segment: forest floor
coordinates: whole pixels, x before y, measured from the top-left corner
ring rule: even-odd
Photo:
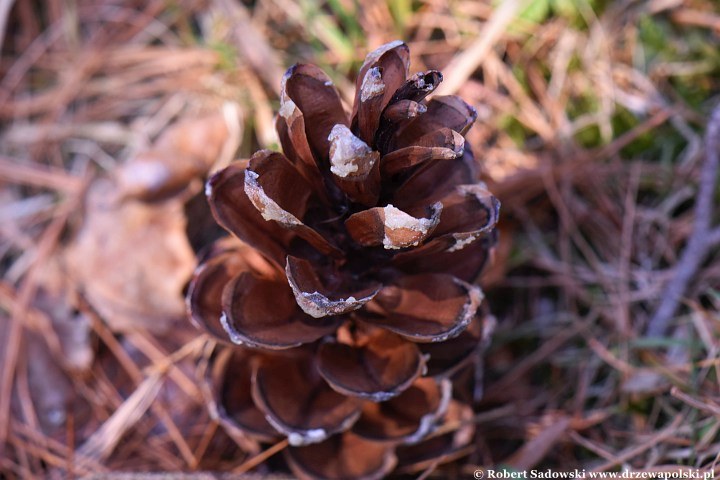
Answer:
[[[720,11],[715,0],[510,0],[492,3],[482,0],[254,1],[0,0],[0,471],[6,478],[59,478],[130,471],[282,473],[279,444],[258,452],[246,452],[211,416],[198,372],[212,347],[185,320],[184,290],[196,264],[195,251],[217,233],[202,195],[206,173],[261,148],[277,148],[274,120],[282,75],[295,62],[316,63],[328,73],[344,98],[351,104],[355,74],[367,51],[397,38],[411,46],[411,71],[439,68],[445,77],[440,93],[459,95],[478,109],[479,119],[468,136],[489,187],[502,203],[499,244],[492,265],[479,281],[498,324],[484,362],[484,396],[476,411],[477,442],[466,458],[425,472],[425,478],[469,478],[477,468],[668,472],[695,474],[720,468],[720,217],[716,178],[720,145],[720,82]]]

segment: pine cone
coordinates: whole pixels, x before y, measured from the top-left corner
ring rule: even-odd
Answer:
[[[223,239],[210,250],[194,277],[187,298],[193,322],[217,338],[240,346],[225,351],[213,370],[213,384],[222,417],[261,442],[286,435],[291,445],[286,454],[292,470],[302,478],[379,478],[394,468],[398,457],[428,460],[423,441],[444,419],[465,416],[469,409],[453,397],[449,376],[477,352],[490,327],[481,307],[483,293],[473,283],[487,262],[494,244],[499,203],[477,178],[477,165],[463,136],[477,117],[474,109],[454,95],[424,100],[440,83],[443,75],[433,70],[408,77],[409,49],[403,42],[390,42],[369,54],[359,72],[354,106],[350,120],[330,79],[314,65],[295,64],[284,76],[277,127],[284,154],[263,150],[218,172],[209,180],[206,192],[216,221],[244,243]],[[427,440],[435,454],[450,457],[470,439],[466,431]],[[412,445],[396,452],[397,445]]]

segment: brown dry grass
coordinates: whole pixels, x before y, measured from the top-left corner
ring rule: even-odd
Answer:
[[[0,359],[0,474],[12,478],[60,478],[125,471],[275,472],[279,464],[273,456],[286,445],[259,446],[220,426],[206,408],[208,396],[198,378],[212,349],[180,318],[165,332],[142,327],[121,333],[111,328],[58,261],[82,224],[84,194],[93,179],[108,174],[151,145],[172,123],[233,105],[241,114],[234,128],[240,156],[277,143],[272,125],[282,71],[296,61],[313,61],[327,70],[346,99],[350,98],[352,74],[367,50],[399,37],[410,44],[414,69],[439,68],[445,75],[444,93],[457,93],[479,108],[480,118],[469,137],[494,192],[503,202],[500,247],[482,283],[499,325],[485,363],[483,402],[477,408],[478,439],[469,455],[454,464],[426,471],[429,478],[466,478],[478,467],[667,471],[680,467],[713,469],[720,458],[720,314],[720,273],[716,175],[718,133],[704,133],[720,89],[720,13],[714,0],[580,1],[505,1],[497,9],[484,1],[368,1],[360,8],[346,0],[294,2],[287,0],[181,2],[116,0],[36,1],[0,1],[0,191]],[[204,228],[201,215],[188,208],[189,232]],[[84,348],[95,360],[89,364],[70,357]],[[78,347],[62,327],[64,318],[81,339]]]

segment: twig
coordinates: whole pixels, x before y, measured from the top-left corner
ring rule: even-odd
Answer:
[[[660,431],[645,442],[638,445],[632,446],[615,455],[613,459],[593,469],[594,471],[599,472],[608,470],[622,464],[627,461],[636,457],[646,451],[660,444],[666,439],[677,433],[678,429],[682,426],[686,419],[684,415],[678,415],[668,427]]]
[[[440,459],[436,459],[415,479],[418,480],[426,480],[437,468],[440,462]]]
[[[716,106],[712,113],[706,129],[705,154],[705,160],[701,172],[697,203],[695,209],[695,216],[694,227],[680,259],[675,269],[675,274],[665,288],[660,305],[648,325],[647,336],[654,337],[661,336],[666,331],[691,280],[713,244],[712,240],[717,234],[717,230],[711,231],[714,191],[720,158],[720,106]]]
[[[280,83],[284,70],[275,50],[269,45],[264,37],[253,24],[247,10],[242,4],[226,0],[216,0],[214,3],[223,14],[232,21],[232,41],[258,75],[277,95],[280,91]]]
[[[57,216],[43,232],[37,248],[37,254],[22,283],[18,288],[18,300],[14,305],[11,313],[9,331],[7,335],[0,370],[0,457],[2,457],[9,431],[11,417],[10,406],[16,367],[23,336],[23,321],[38,288],[38,272],[43,264],[50,256],[58,244],[61,234],[70,215],[79,204],[81,197],[78,195],[59,210]]]
[[[78,192],[84,185],[86,180],[78,176],[70,174],[62,169],[38,165],[33,163],[0,155],[0,180],[6,181],[12,183],[29,185],[53,189],[62,192]]]
[[[555,419],[540,432],[537,436],[527,442],[520,448],[507,458],[500,463],[509,465],[517,470],[528,470],[537,465],[548,453],[566,434],[570,426],[570,418],[566,417]]]
[[[587,328],[586,322],[576,322],[573,327],[559,332],[543,344],[543,346],[520,362],[511,370],[499,380],[489,386],[486,400],[490,399],[505,392],[507,388],[513,385],[520,379],[539,365],[549,356],[582,331]]]
[[[118,409],[92,434],[78,450],[77,453],[95,460],[105,460],[111,454],[124,434],[136,424],[150,407],[159,393],[164,379],[162,374],[157,373],[146,378]]]
[[[717,405],[708,401],[704,402],[689,395],[683,392],[678,387],[673,387],[670,392],[671,395],[679,399],[691,407],[703,412],[720,417],[720,406]]]
[[[499,40],[509,24],[514,20],[523,7],[527,4],[527,0],[509,0],[500,4],[478,35],[475,41],[462,53],[456,56],[445,68],[445,82],[437,89],[436,94],[441,95],[453,94],[463,85],[472,74],[483,62],[487,54],[495,43]]]
[[[709,232],[707,238],[708,243],[710,247],[720,244],[720,227],[716,227],[716,228]]]
[[[286,448],[289,444],[288,440],[286,439],[278,442],[272,446],[247,460],[231,472],[236,475],[241,475],[256,467],[272,456]]]

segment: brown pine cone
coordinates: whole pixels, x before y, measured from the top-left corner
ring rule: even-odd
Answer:
[[[214,389],[223,415],[247,434],[262,441],[286,435],[292,446],[286,451],[289,465],[301,478],[380,478],[397,464],[396,446],[406,444],[404,457],[427,459],[421,445],[428,441],[437,455],[450,455],[470,439],[467,433],[437,437],[422,442],[444,419],[461,417],[468,408],[454,400],[449,376],[477,351],[491,328],[480,308],[484,296],[474,281],[488,261],[495,239],[499,203],[477,178],[477,165],[463,137],[476,118],[476,111],[456,96],[438,96],[424,100],[439,84],[443,76],[435,70],[408,76],[409,50],[403,42],[391,42],[370,53],[360,69],[352,115],[349,119],[329,78],[314,65],[297,64],[284,75],[277,129],[285,154],[261,150],[248,161],[238,161],[211,177],[206,191],[216,221],[244,243],[224,238],[209,251],[193,280],[187,298],[193,322],[216,337],[240,346],[226,351],[213,370]]]

